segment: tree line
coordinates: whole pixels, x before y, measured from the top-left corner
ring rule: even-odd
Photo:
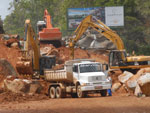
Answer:
[[[7,33],[11,33],[11,34],[15,33],[19,34],[23,37],[24,29],[24,23],[26,19],[31,19],[32,24],[35,28],[36,30],[36,25],[37,21],[42,20],[43,20],[44,10],[47,9],[52,17],[53,26],[60,27],[63,34],[63,35],[67,35],[68,34],[67,27],[67,9],[70,8],[78,8],[95,7],[116,6],[124,6],[124,15],[125,21],[124,27],[117,28],[113,29],[119,34],[123,41],[125,45],[126,50],[130,53],[134,51],[138,54],[150,55],[150,48],[149,43],[150,45],[150,38],[149,40],[150,34],[150,1],[148,0],[14,0],[14,1],[10,3],[10,9],[13,11],[5,18],[4,23],[4,28]]]

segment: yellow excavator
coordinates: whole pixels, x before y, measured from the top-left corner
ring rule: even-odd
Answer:
[[[126,70],[134,73],[141,68],[150,67],[150,56],[127,56],[126,50],[125,50],[123,42],[119,36],[116,32],[112,30],[102,22],[91,15],[85,17],[82,21],[77,28],[74,33],[75,33],[75,37],[70,39],[69,46],[71,50],[71,56],[73,60],[74,58],[74,47],[76,43],[81,37],[88,28],[91,28],[95,30],[106,38],[113,42],[116,45],[117,49],[118,50],[114,50],[110,51],[109,56],[109,65],[110,69],[119,69],[123,71],[125,71]]]
[[[33,76],[39,75],[43,75],[43,73],[44,69],[48,69],[52,68],[53,65],[55,65],[55,56],[41,56],[40,53],[40,48],[39,41],[33,28],[32,27],[29,19],[28,18],[25,22],[25,34],[23,43],[24,47],[23,45],[23,50],[21,50],[22,55],[23,56],[18,59],[21,59],[17,62],[16,67],[17,70],[20,75],[35,75]]]

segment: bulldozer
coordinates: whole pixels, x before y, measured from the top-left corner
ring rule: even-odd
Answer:
[[[91,15],[85,17],[81,22],[77,28],[74,33],[75,37],[74,38],[70,38],[69,46],[71,51],[71,56],[73,60],[74,58],[74,48],[77,42],[82,36],[87,29],[93,29],[95,30],[103,36],[111,41],[116,45],[117,49],[118,50],[111,50],[109,53],[109,68],[112,70],[121,69],[119,70],[126,71],[124,70],[129,71],[133,73],[135,73],[141,68],[150,67],[150,56],[128,56],[126,51],[124,47],[124,44],[120,37],[116,32],[112,30],[102,22]]]
[[[49,14],[47,9],[45,9],[44,14],[44,21],[38,21],[37,24],[37,31],[40,41],[41,44],[52,44],[56,47],[60,47],[61,45],[62,34],[59,28],[55,28],[53,27],[51,22],[51,18],[50,14]]]
[[[24,46],[22,50],[20,52],[22,53],[22,57],[20,57],[18,63],[17,61],[16,68],[17,70],[20,75],[28,75],[33,77],[41,75],[45,74],[44,73],[44,69],[48,69],[52,68],[53,65],[55,65],[55,60],[56,60],[55,56],[51,55],[52,56],[44,56],[40,55],[40,44],[35,32],[34,33],[34,29],[33,29],[29,19],[28,18],[25,22],[25,31],[23,44]]]

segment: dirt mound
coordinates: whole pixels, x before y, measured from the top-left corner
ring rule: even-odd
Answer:
[[[21,55],[20,51],[19,53],[20,49],[18,48],[10,48],[5,45],[5,41],[1,38],[0,39],[0,59],[3,58],[7,60],[8,60],[9,63],[13,65],[13,67],[16,67],[16,64],[18,60],[18,57],[22,56]]]
[[[18,94],[10,92],[3,92],[5,93],[1,93],[0,95],[1,99],[0,97],[0,103],[13,102],[23,102],[28,101],[39,100],[48,99],[48,96],[41,94],[28,95],[26,94]]]
[[[56,64],[64,64],[65,62],[66,61],[71,59],[71,50],[69,48],[65,47],[56,48],[50,44],[48,46],[48,44],[46,45],[42,45],[40,46],[41,54],[46,55],[55,55],[56,57]],[[84,50],[79,48],[75,48],[74,53],[74,58],[77,59],[94,59],[98,62],[104,63],[108,63],[108,55],[104,53],[106,52],[99,50],[95,51],[87,50]]]

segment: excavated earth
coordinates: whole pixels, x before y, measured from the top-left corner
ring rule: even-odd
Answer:
[[[29,95],[15,94],[11,92],[7,91],[4,91],[2,87],[3,87],[3,80],[9,75],[9,71],[6,67],[5,69],[5,65],[0,65],[0,103],[11,102],[16,102],[14,101],[21,102],[31,100],[40,100],[44,98],[48,98],[49,97],[45,95],[45,91],[43,91],[43,94],[38,94],[33,96]],[[13,47],[7,46],[6,40],[2,39],[2,36],[4,35],[0,35],[0,59],[4,59],[8,61],[14,68],[17,73],[16,66],[17,61],[19,61],[18,57],[21,57],[21,53],[19,47]],[[56,63],[58,64],[60,64],[53,68],[57,69],[61,69],[64,65],[64,62],[70,59],[70,49],[65,47],[55,48],[54,46],[50,45],[46,45],[42,46],[41,44],[41,49],[46,47],[50,49],[47,54],[50,55],[55,55],[56,57]],[[97,50],[97,53],[94,51],[81,50],[83,49],[76,48],[75,51],[75,58],[80,59],[94,59],[99,62],[107,62],[108,58],[105,54],[99,54]],[[23,79],[24,77],[19,76],[19,78]]]
[[[9,91],[7,91],[1,88],[4,79],[8,70],[4,68],[0,67],[0,113],[27,113],[25,112],[32,113],[63,113],[61,112],[70,113],[150,113],[150,102],[149,104],[150,98],[148,97],[144,97],[138,98],[132,95],[133,96],[128,96],[127,93],[123,87],[121,88],[110,97],[101,97],[100,94],[90,94],[87,98],[79,99],[74,99],[69,96],[67,97],[69,98],[59,99],[49,99],[47,95],[46,95],[44,91],[42,94],[35,94],[31,95],[27,94],[16,94]],[[17,58],[21,56],[20,49],[16,47],[7,47],[5,43],[5,41],[0,38],[0,58],[3,58],[7,60],[14,68],[16,67],[16,63],[19,59]],[[103,63],[107,63],[108,61],[108,52],[104,51],[96,50],[84,50],[77,48],[75,50],[75,58],[80,58],[94,59],[99,62]],[[56,63],[60,64],[53,68],[59,69],[63,67],[64,62],[70,59],[70,49],[65,47],[55,48],[51,45],[46,45],[46,47],[51,48],[51,51],[47,53],[49,54],[47,55],[56,55]],[[112,79],[113,83],[114,83],[118,81],[118,76],[122,73],[119,71],[116,72],[111,74]],[[41,46],[41,48],[45,48],[43,47]],[[18,78],[22,78],[24,77],[20,77]]]

